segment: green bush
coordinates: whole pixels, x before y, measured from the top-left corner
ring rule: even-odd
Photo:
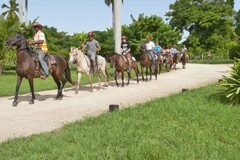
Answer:
[[[223,82],[219,85],[222,86],[226,89],[223,89],[222,93],[226,96],[227,100],[228,98],[232,104],[240,104],[240,59],[236,59],[236,61],[234,63],[233,67],[230,68],[232,69],[229,76],[223,76]]]
[[[240,58],[240,45],[238,46],[232,47],[229,52],[229,58],[231,59]]]

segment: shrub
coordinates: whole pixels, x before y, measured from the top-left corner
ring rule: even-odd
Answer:
[[[236,59],[233,66],[231,67],[231,71],[229,76],[223,76],[223,82],[219,85],[222,86],[225,88],[222,93],[225,94],[226,98],[229,99],[232,104],[240,104],[240,59]]]
[[[231,59],[240,58],[240,45],[238,46],[232,47],[229,52],[229,58]]]

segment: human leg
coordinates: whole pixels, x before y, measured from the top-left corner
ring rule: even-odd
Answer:
[[[48,67],[45,61],[44,60],[44,59],[46,55],[47,54],[43,53],[44,52],[40,49],[36,49],[38,50],[36,51],[38,54],[39,61],[42,68],[44,72],[46,77],[49,75],[48,68]],[[43,78],[45,78],[44,76]]]

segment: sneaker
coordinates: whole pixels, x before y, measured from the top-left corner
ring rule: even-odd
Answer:
[[[45,75],[41,75],[40,77],[41,79],[45,79],[49,76]]]

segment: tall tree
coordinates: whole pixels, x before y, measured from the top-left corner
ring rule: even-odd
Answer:
[[[120,53],[121,37],[121,9],[122,5],[120,0],[105,0],[105,4],[108,6],[112,5],[112,17],[114,18],[112,18],[114,34],[115,46],[115,52]],[[122,4],[123,2],[123,0],[122,0]]]
[[[233,15],[234,11],[233,7],[234,3],[234,0],[179,0],[170,5],[170,11],[165,14],[169,17],[171,26],[172,26],[182,31],[187,30],[190,34],[187,40],[191,47],[192,51],[197,52],[206,52],[210,51],[211,52],[220,54],[222,52],[227,54],[230,47],[231,47],[232,41],[234,41],[233,20]]]
[[[19,11],[18,7],[18,3],[17,5],[16,0],[10,0],[9,2],[9,6],[5,4],[2,4],[2,9],[6,9],[8,10],[2,13],[2,14],[6,19],[10,20],[14,20],[19,19],[18,16],[18,9]]]

